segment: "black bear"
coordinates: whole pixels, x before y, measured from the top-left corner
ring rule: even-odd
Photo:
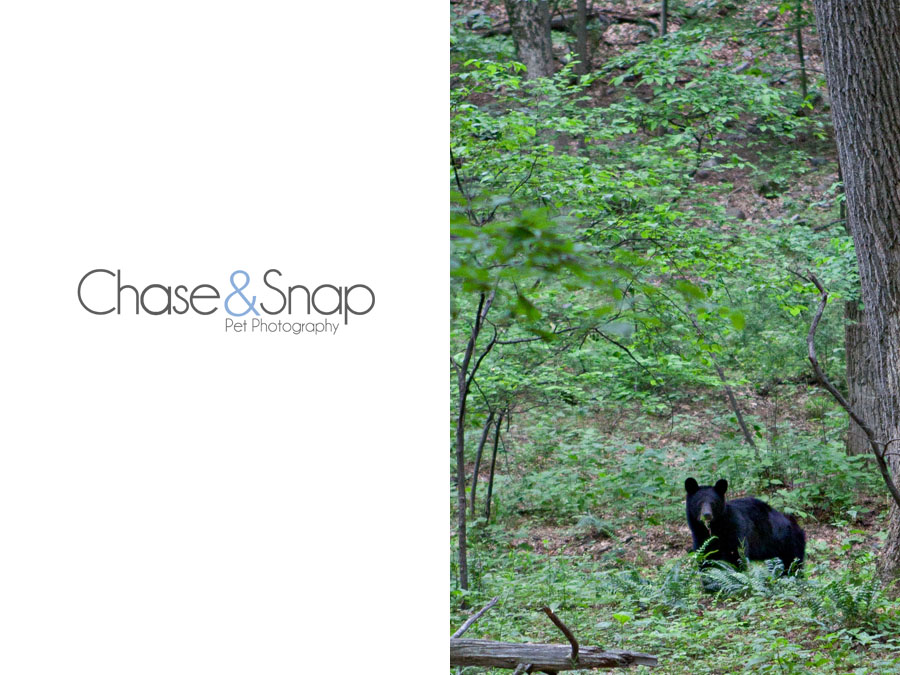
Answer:
[[[794,562],[793,570],[799,570],[805,555],[805,533],[793,516],[786,515],[774,509],[764,502],[755,498],[747,497],[725,501],[728,484],[724,479],[718,480],[714,486],[700,486],[693,477],[685,480],[687,520],[693,537],[693,550],[697,550],[712,536],[718,538],[710,544],[710,559],[726,561],[735,565],[740,563],[741,549],[749,560],[781,559],[786,571],[790,571]]]

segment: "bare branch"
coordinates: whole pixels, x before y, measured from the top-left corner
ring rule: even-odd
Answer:
[[[577,664],[579,647],[578,643],[571,631],[556,615],[549,607],[545,606],[541,608],[541,609],[562,632],[570,643],[572,648],[571,661],[572,659],[573,664]]]
[[[483,352],[476,361],[467,380],[467,386],[470,386],[482,362],[497,342],[497,330],[495,325],[494,328],[494,332],[491,340]]]
[[[501,340],[497,341],[497,344],[504,345],[518,344],[532,342],[545,339],[541,336],[533,336],[535,337],[513,339],[509,340]],[[568,327],[570,328],[561,329],[553,332],[554,335],[559,335],[578,330],[579,327]]]
[[[451,639],[459,638],[479,619],[489,610],[496,605],[499,599],[499,596],[495,596],[491,601],[475,614],[466,621],[451,637]]]
[[[514,187],[509,196],[510,198],[525,184],[529,181],[533,173],[538,157],[536,154],[526,176]],[[481,224],[486,224],[492,221],[496,212],[500,205],[501,204],[496,204],[486,219]]]
[[[839,218],[841,219],[834,220],[824,224],[816,226],[810,229],[813,232],[818,232],[826,229],[833,225],[847,222],[845,218]]]
[[[647,373],[652,376],[652,374],[647,367],[638,360],[628,348],[607,335],[598,328],[594,332],[602,338],[622,350],[641,368]]]
[[[833,385],[822,370],[817,359],[814,340],[816,330],[821,319],[828,300],[828,293],[813,273],[807,273],[806,280],[813,284],[820,293],[820,301],[807,336],[808,356],[818,380],[847,413],[865,434],[871,446],[882,477],[896,505],[900,508],[900,493],[891,476],[885,458],[885,451],[888,444],[897,439],[892,439],[885,444],[878,441],[874,431],[850,405],[842,394]]]
[[[457,165],[451,145],[450,152],[451,163],[458,188],[465,199],[466,203],[466,212],[470,222],[475,223],[476,219],[472,210],[470,197],[464,188],[458,172]]]

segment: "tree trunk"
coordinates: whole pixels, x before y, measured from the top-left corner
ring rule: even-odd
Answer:
[[[808,94],[807,85],[807,75],[805,63],[805,58],[802,34],[803,12],[802,4],[803,0],[797,0],[795,10],[795,20],[797,24],[796,32],[796,36],[800,75],[801,96],[805,102]]]
[[[867,423],[872,424],[871,411],[877,402],[877,398],[871,388],[869,378],[870,366],[866,352],[867,342],[867,330],[864,313],[860,308],[858,299],[845,302],[845,333],[846,377],[849,403],[862,417]],[[871,449],[868,439],[860,427],[851,418],[849,425],[846,447],[848,454],[853,455],[867,454]]]
[[[855,244],[869,343],[869,381],[876,403],[870,411],[875,434],[882,443],[900,438],[900,191],[900,105],[900,4],[894,0],[816,0],[815,12],[824,58],[840,164],[843,172],[849,228]],[[894,580],[900,571],[900,509],[892,503],[886,541],[879,560],[879,571],[885,580]],[[887,457],[893,477],[900,471],[900,452]],[[896,443],[890,444],[886,451],[897,452]]]
[[[458,569],[460,589],[468,590],[466,525],[465,464],[464,450],[465,446],[465,417],[467,393],[467,386],[466,379],[467,369],[460,369],[458,376],[459,397],[456,429],[457,499],[458,521],[457,525],[458,543]],[[465,366],[469,365],[466,359]]]
[[[862,417],[867,424],[872,425],[872,416],[871,411],[876,403],[876,398],[871,389],[867,374],[870,368],[866,351],[868,342],[867,329],[865,322],[865,316],[858,297],[845,302],[844,314],[845,320],[845,378],[847,383],[849,403]],[[859,425],[852,418],[848,420],[848,432],[846,442],[846,452],[851,455],[859,455],[869,453],[871,448],[868,438]],[[846,203],[842,199],[839,210],[840,219],[847,234],[851,234],[846,220]],[[843,185],[843,175],[839,164],[838,169],[838,181]],[[843,187],[839,193],[844,196]]]
[[[484,446],[489,435],[494,415],[492,410],[488,416],[484,424],[481,437],[477,448],[470,493],[470,514],[471,518],[475,519],[476,497],[478,477]]]
[[[659,30],[660,37],[664,37],[667,33],[668,5],[668,0],[662,0],[661,4],[660,21],[660,32]]]
[[[577,0],[576,5],[576,48],[577,52],[576,57],[578,61],[575,67],[575,73],[579,75],[584,75],[590,71],[590,56],[588,50],[587,14],[587,0]]]
[[[504,414],[502,412],[498,417],[495,423],[495,430],[493,442],[493,448],[485,506],[485,519],[490,522],[491,503],[495,473],[496,462],[498,451],[498,447],[500,435],[500,429]]]
[[[714,357],[710,353],[710,358],[719,377],[723,385],[731,408],[741,429],[745,442],[754,449],[756,459],[759,460],[759,450],[745,421],[740,408],[723,370]]]
[[[467,502],[465,492],[466,481],[465,472],[465,424],[467,400],[471,383],[482,360],[495,344],[496,335],[472,366],[472,358],[486,317],[491,307],[495,294],[493,290],[490,295],[481,294],[462,363],[457,365],[458,387],[458,397],[456,432],[455,437],[457,471],[456,469],[458,521],[458,556],[460,589],[468,590],[466,511]]]
[[[553,75],[553,62],[549,5],[546,0],[504,0],[519,61],[527,67],[526,78],[531,79]]]

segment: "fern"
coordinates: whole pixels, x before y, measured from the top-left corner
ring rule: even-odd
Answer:
[[[742,557],[740,569],[721,561],[708,561],[704,570],[702,578],[705,591],[717,592],[720,596],[733,597],[792,597],[796,599],[803,593],[805,582],[802,578],[786,575],[783,563],[778,559],[767,560],[764,565],[752,565],[746,557]]]
[[[843,628],[876,627],[881,617],[875,610],[885,602],[878,579],[873,575],[861,580],[845,575],[823,586],[815,588],[806,598],[806,603],[816,622],[825,627],[829,624]]]
[[[659,605],[669,610],[680,611],[696,606],[698,595],[696,591],[698,571],[689,559],[678,559],[669,562],[661,568],[656,577],[652,579],[643,578],[636,570],[623,570],[609,576],[606,580],[608,586],[618,595],[631,596],[632,601],[638,606]]]
[[[587,530],[594,536],[603,536],[607,538],[615,538],[615,533],[613,528],[610,523],[592,515],[585,515],[580,518],[576,525],[576,529]]]

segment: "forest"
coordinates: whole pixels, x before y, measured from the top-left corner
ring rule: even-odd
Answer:
[[[890,0],[450,0],[450,265],[449,592],[452,673],[598,672],[721,673],[900,673],[900,399],[900,6]],[[748,506],[750,538],[738,535],[729,561],[726,517]],[[772,552],[787,540],[804,554],[782,560]],[[688,517],[700,497],[713,499],[711,514]]]

